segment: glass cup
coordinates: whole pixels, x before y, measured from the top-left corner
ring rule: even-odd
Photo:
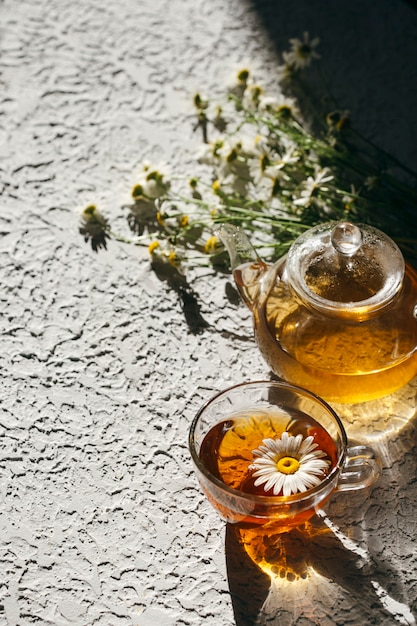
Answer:
[[[382,466],[373,449],[363,445],[349,446],[346,433],[341,421],[335,412],[326,402],[309,391],[284,382],[268,381],[256,381],[238,384],[222,391],[207,401],[194,418],[189,431],[189,447],[198,480],[203,492],[224,521],[247,528],[257,526],[260,533],[263,524],[276,533],[302,525],[320,509],[334,492],[357,490],[370,486],[378,479]],[[254,488],[253,472],[250,468],[256,456],[252,456],[251,446],[257,437],[259,441],[254,445],[258,449],[265,439],[272,439],[270,425],[280,423],[281,432],[286,429],[294,436],[302,432],[303,437],[314,436],[314,441],[324,442],[328,460],[327,470],[317,484],[305,490],[287,495],[271,495],[271,490],[265,492],[265,484]],[[255,439],[249,433],[255,429]],[[250,489],[244,486],[250,483]]]

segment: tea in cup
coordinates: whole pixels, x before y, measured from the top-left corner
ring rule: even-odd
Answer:
[[[380,475],[381,465],[373,449],[362,445],[349,446],[346,433],[341,421],[333,409],[323,400],[309,391],[285,382],[269,381],[259,381],[238,384],[215,395],[199,410],[191,425],[189,435],[189,448],[199,483],[205,495],[224,521],[245,526],[261,526],[267,524],[276,533],[302,525],[320,509],[334,492],[356,490],[372,485]]]

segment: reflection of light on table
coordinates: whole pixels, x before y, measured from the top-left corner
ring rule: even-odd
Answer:
[[[368,623],[368,619],[377,619],[379,624],[393,626],[397,624],[412,626],[416,624],[408,604],[392,596],[386,587],[386,582],[382,579],[379,565],[368,551],[366,545],[347,536],[324,512],[319,512],[320,524],[312,525],[307,524],[302,528],[270,537],[261,537],[246,531],[239,531],[242,544],[247,553],[270,578],[271,584],[268,594],[259,610],[256,625],[291,626],[305,620],[321,626],[334,626],[335,614],[340,618],[345,612],[349,617],[349,623]]]
[[[244,549],[253,562],[265,573],[269,575],[272,580],[279,579],[283,581],[292,582],[309,578],[312,565],[311,556],[306,548],[311,537],[321,532],[328,532],[328,528],[320,529],[306,524],[301,527],[293,529],[287,532],[272,533],[268,531],[268,524],[263,527],[240,528],[237,532],[240,541]]]
[[[260,610],[256,626],[263,626],[267,624],[271,626],[292,626],[297,623],[320,624],[320,626],[334,626],[334,614],[329,607],[337,605],[338,597],[337,591],[331,583],[311,568],[308,579],[299,579],[293,582],[289,582],[278,577],[272,579],[268,596]],[[298,620],[307,620],[302,622]]]
[[[349,438],[353,440],[382,443],[386,440],[398,435],[417,415],[417,375],[411,382],[397,392],[376,400],[352,405],[331,403],[334,409],[342,420]]]
[[[312,570],[307,580],[300,579],[292,583],[277,577],[272,579],[270,590],[260,611],[256,624],[260,626],[292,626],[305,620],[310,624],[320,624],[320,626],[335,626],[335,606],[338,610],[338,614],[341,614],[340,607],[343,603],[344,589],[337,586],[320,574]],[[382,609],[386,616],[379,624],[394,626],[395,624],[407,626],[414,626],[416,622],[408,606],[392,598],[384,588],[376,581],[370,579],[369,588],[374,590],[373,602],[379,600]],[[346,615],[349,615],[349,623],[356,624],[370,623],[364,613],[361,614],[361,604],[359,600],[358,606],[350,610],[346,610]],[[364,596],[370,601],[368,590]]]

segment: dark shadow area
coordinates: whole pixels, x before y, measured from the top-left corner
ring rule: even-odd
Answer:
[[[234,306],[238,306],[242,303],[242,299],[237,289],[234,284],[231,283],[233,282],[227,282],[225,288],[225,295],[230,304]]]
[[[229,588],[231,596],[236,626],[255,626],[259,614],[270,589],[271,582],[270,577],[261,570],[250,558],[239,542],[235,527],[227,523],[226,528],[225,543],[226,563]]]
[[[349,111],[356,127],[369,138],[413,170],[417,170],[417,119],[414,113],[417,106],[417,85],[415,79],[415,60],[417,56],[417,4],[415,0],[381,0],[375,3],[364,0],[342,0],[338,2],[323,0],[319,2],[283,0],[250,0],[281,60],[283,51],[288,50],[290,37],[302,39],[304,32],[308,32],[311,38],[319,37],[320,65],[323,73],[312,82],[311,87],[315,91],[322,86],[319,81],[324,75],[336,102],[344,109]]]
[[[179,272],[176,268],[166,263],[152,262],[152,268],[159,280],[166,282],[169,288],[173,290],[178,294],[183,314],[189,329],[192,334],[201,334],[209,325],[202,315],[200,310],[200,306],[197,295],[188,282],[185,276]]]

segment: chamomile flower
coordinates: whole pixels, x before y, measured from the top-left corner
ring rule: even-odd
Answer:
[[[260,96],[259,109],[263,111],[271,114],[279,118],[290,119],[299,117],[300,113],[295,100],[282,94],[279,94],[273,97],[266,95]]]
[[[365,187],[369,190],[376,189],[378,186],[379,180],[377,176],[373,175],[374,176],[369,176],[365,178],[364,183]]]
[[[254,155],[253,142],[252,138],[244,135],[237,137],[237,136],[224,141],[223,145],[219,148],[218,153],[219,160],[217,165],[218,171],[218,177],[224,182],[231,177],[234,179],[238,178],[244,182],[249,180],[249,161]]]
[[[265,492],[272,490],[274,495],[281,494],[285,496],[305,491],[319,484],[325,476],[325,472],[331,464],[326,458],[326,453],[318,448],[318,444],[314,442],[313,436],[304,437],[300,434],[295,436],[284,431],[279,439],[264,439],[262,445],[251,453],[256,457],[249,467],[252,471],[255,479],[255,486],[264,485]]]
[[[321,169],[317,169],[314,176],[309,176],[304,183],[303,188],[300,193],[300,197],[293,201],[296,206],[309,206],[314,195],[316,195],[319,190],[327,191],[326,183],[332,181],[334,177],[329,174],[330,169],[326,168]]]
[[[93,250],[97,252],[101,248],[107,249],[107,241],[110,237],[110,226],[108,221],[97,208],[93,203],[84,209],[81,214],[81,223],[79,229],[80,234],[84,237],[85,242],[90,242]]]
[[[178,216],[177,220],[180,227],[181,228],[187,228],[187,227],[189,224],[189,216],[185,214],[184,215]]]
[[[263,89],[261,85],[257,84],[250,84],[246,89],[244,94],[242,98],[242,102],[243,106],[249,110],[258,110],[259,106],[263,93]]]
[[[286,167],[286,166],[296,164],[300,159],[300,155],[295,147],[291,147],[276,160],[273,163],[267,170],[267,173],[272,176],[276,176],[278,172]]]
[[[265,138],[260,135],[255,138],[254,147],[254,154],[249,163],[249,168],[250,174],[256,186],[262,179],[266,174],[267,170],[272,164],[274,157]]]
[[[250,64],[242,63],[242,64],[233,68],[230,75],[227,79],[227,91],[230,95],[234,96],[239,99],[243,98],[245,91],[248,86],[252,81],[252,76],[256,74]]]
[[[299,157],[295,155],[291,157],[290,153],[286,153],[282,158],[274,161],[268,160],[268,155],[261,156],[257,161],[253,161],[251,165],[251,173],[256,189],[256,197],[261,200],[265,201],[269,204],[272,198],[280,195],[282,191],[288,185],[288,177],[285,171],[285,166],[297,162]]]
[[[179,268],[181,264],[181,258],[177,252],[178,251],[172,250],[171,250],[168,255],[168,261],[171,266],[175,268]]]
[[[194,95],[193,101],[194,105],[195,106],[197,110],[204,110],[208,108],[209,103],[208,99],[204,96],[200,95],[202,94],[198,92]]]
[[[156,251],[160,248],[160,244],[157,240],[153,240],[148,246],[148,251],[151,256],[156,253]]]
[[[223,148],[224,140],[222,139],[217,139],[215,140],[204,144],[197,150],[197,159],[198,163],[207,165],[216,166],[219,162],[221,157],[219,152]]]
[[[204,250],[206,254],[214,254],[222,250],[223,249],[223,245],[219,238],[216,236],[212,236],[207,239],[207,240],[204,247]]]
[[[218,150],[218,154],[223,161],[229,164],[231,168],[236,161],[245,160],[252,157],[254,153],[253,140],[249,135],[243,134],[226,139]]]
[[[287,66],[294,68],[296,70],[300,70],[310,65],[314,58],[320,58],[320,56],[315,49],[318,45],[320,41],[319,38],[310,39],[308,32],[304,32],[302,40],[295,38],[290,39],[291,50],[283,53],[283,58]]]
[[[212,187],[214,194],[225,202],[227,202],[227,197],[237,195],[244,197],[248,194],[248,190],[250,182],[249,170],[248,166],[244,161],[235,168],[228,171],[224,167],[220,172],[220,177],[213,182]]]
[[[276,88],[276,79],[270,82],[272,94],[258,80],[265,68],[253,68],[252,59],[242,60],[233,70],[221,97],[195,89],[189,100],[193,131],[202,131],[201,149],[196,155],[197,167],[191,176],[173,172],[167,163],[143,162],[132,174],[132,179],[120,204],[125,213],[132,237],[112,228],[107,218],[92,204],[83,209],[80,216],[79,232],[95,251],[105,248],[109,239],[139,245],[148,243],[152,266],[163,271],[190,266],[195,262],[206,265],[224,255],[210,237],[214,223],[231,222],[249,232],[255,246],[261,248],[264,262],[272,262],[287,251],[290,242],[308,226],[323,220],[360,217],[362,222],[375,223],[397,239],[403,216],[408,240],[401,239],[404,250],[413,257],[415,252],[416,230],[412,212],[415,204],[415,189],[402,181],[397,185],[395,173],[401,164],[354,131],[348,134],[349,112],[344,109],[318,112],[328,126],[311,131],[299,107],[308,95],[307,89],[300,103],[296,98],[299,73],[318,57],[317,48],[319,40],[306,33],[290,40],[277,71],[280,88]],[[316,94],[311,103],[326,105],[333,100],[325,94]],[[392,206],[400,206],[398,219],[392,220]],[[404,173],[413,175],[407,167]]]
[[[267,202],[270,202],[272,198],[278,195],[283,186],[284,177],[280,171],[276,171],[275,176],[273,173],[273,168],[268,168],[268,173],[257,184],[257,195],[261,199]]]
[[[162,239],[153,239],[148,246],[148,252],[150,256],[153,267],[158,267],[160,271],[165,272],[170,268],[174,268],[181,273],[182,269],[182,265],[184,258],[180,250],[175,247],[165,239],[161,238]]]
[[[147,161],[145,161],[140,168],[139,177],[132,190],[132,196],[135,192],[135,197],[143,196],[149,199],[156,199],[166,194],[170,188],[169,174],[166,167],[162,166],[156,166]]]

